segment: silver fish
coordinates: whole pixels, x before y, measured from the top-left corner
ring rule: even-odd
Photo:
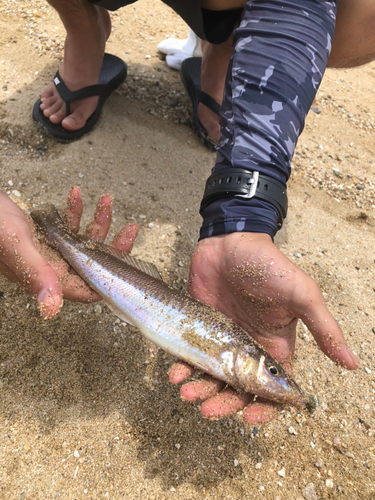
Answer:
[[[81,238],[71,233],[60,217],[56,209],[52,206],[46,211],[35,211],[30,215],[42,231],[50,244],[59,250],[65,260],[70,264],[86,283],[95,290],[114,313],[123,320],[138,328],[144,336],[170,354],[225,382],[240,392],[248,392],[279,403],[293,405],[302,409],[307,403],[307,399],[299,387],[276,361],[241,328],[220,312],[170,287],[162,280],[155,266],[126,255],[104,244]]]

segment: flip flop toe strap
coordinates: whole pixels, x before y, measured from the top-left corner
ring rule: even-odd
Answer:
[[[106,88],[106,84],[98,84],[85,87],[76,91],[71,91],[66,85],[59,73],[58,70],[53,80],[56,88],[60,96],[66,104],[66,115],[70,115],[70,102],[77,100],[95,96],[99,96],[103,93]]]
[[[221,110],[221,107],[219,103],[213,99],[213,98],[203,91],[199,89],[197,89],[197,93],[199,101],[205,105],[210,109],[215,112],[215,113],[220,114]]]

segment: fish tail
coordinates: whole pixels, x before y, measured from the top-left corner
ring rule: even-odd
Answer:
[[[67,237],[71,235],[65,223],[61,217],[57,210],[53,205],[49,205],[46,209],[33,211],[29,214],[37,226],[45,236],[49,243],[55,246],[58,246],[61,236]]]

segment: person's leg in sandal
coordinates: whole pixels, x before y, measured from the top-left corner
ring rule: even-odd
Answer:
[[[71,91],[78,90],[87,86],[97,84],[103,60],[106,41],[110,34],[111,27],[109,15],[105,9],[92,5],[86,0],[49,0],[50,5],[56,9],[62,21],[67,32],[65,43],[64,60],[59,71],[64,82]],[[52,81],[41,95],[41,103],[40,108],[46,118],[54,124],[61,124],[64,129],[71,131],[81,129],[97,107],[98,97],[91,97],[73,102],[70,107],[70,114],[66,117],[66,106]]]

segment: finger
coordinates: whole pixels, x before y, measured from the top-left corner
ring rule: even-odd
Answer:
[[[67,300],[84,303],[88,303],[95,302],[101,300],[100,295],[90,288],[78,275],[70,274],[71,275],[66,275],[62,278],[61,283],[63,291],[64,296]]]
[[[211,378],[203,378],[199,380],[190,382],[182,386],[180,390],[180,394],[182,399],[192,402],[196,402],[205,401],[210,398],[216,395],[225,387],[225,383],[216,379]]]
[[[111,245],[118,250],[128,253],[130,253],[133,247],[134,243],[139,231],[139,227],[135,224],[129,224],[123,228],[115,237]]]
[[[83,211],[83,206],[80,189],[77,187],[72,187],[70,191],[68,196],[67,207],[65,211],[64,218],[70,230],[74,233],[78,233],[79,231],[80,223]]]
[[[243,421],[248,424],[255,424],[266,423],[276,418],[278,411],[279,406],[271,402],[257,399],[243,410]]]
[[[215,419],[228,417],[236,413],[246,407],[250,403],[254,396],[248,393],[244,394],[239,394],[232,388],[228,387],[228,388],[204,402],[201,406],[201,412],[204,417],[207,418]]]
[[[357,369],[359,365],[359,361],[354,354],[348,347],[346,343],[341,329],[324,304],[315,307],[313,311],[303,316],[302,319],[315,338],[315,340],[320,348],[329,358],[338,363],[351,370]]]
[[[34,245],[30,245],[28,249],[26,258],[19,255],[15,258],[13,273],[17,277],[16,281],[20,283],[24,288],[36,296],[40,312],[43,318],[48,319],[56,315],[63,303],[62,290],[56,273],[52,267],[38,252]]]
[[[302,302],[304,299],[304,304],[299,312],[299,316],[313,335],[319,347],[329,358],[351,370],[357,369],[359,365],[358,360],[346,344],[342,331],[340,327],[327,308],[322,295],[315,281],[311,280],[312,284],[309,288],[308,297],[302,297]]]
[[[169,378],[170,383],[177,384],[183,382],[192,376],[195,370],[194,368],[186,363],[180,361],[173,364],[168,372]]]
[[[112,219],[112,213],[113,197],[110,195],[102,195],[97,204],[94,220],[88,227],[86,231],[86,236],[91,239],[99,241],[104,241],[106,237],[110,227]]]

